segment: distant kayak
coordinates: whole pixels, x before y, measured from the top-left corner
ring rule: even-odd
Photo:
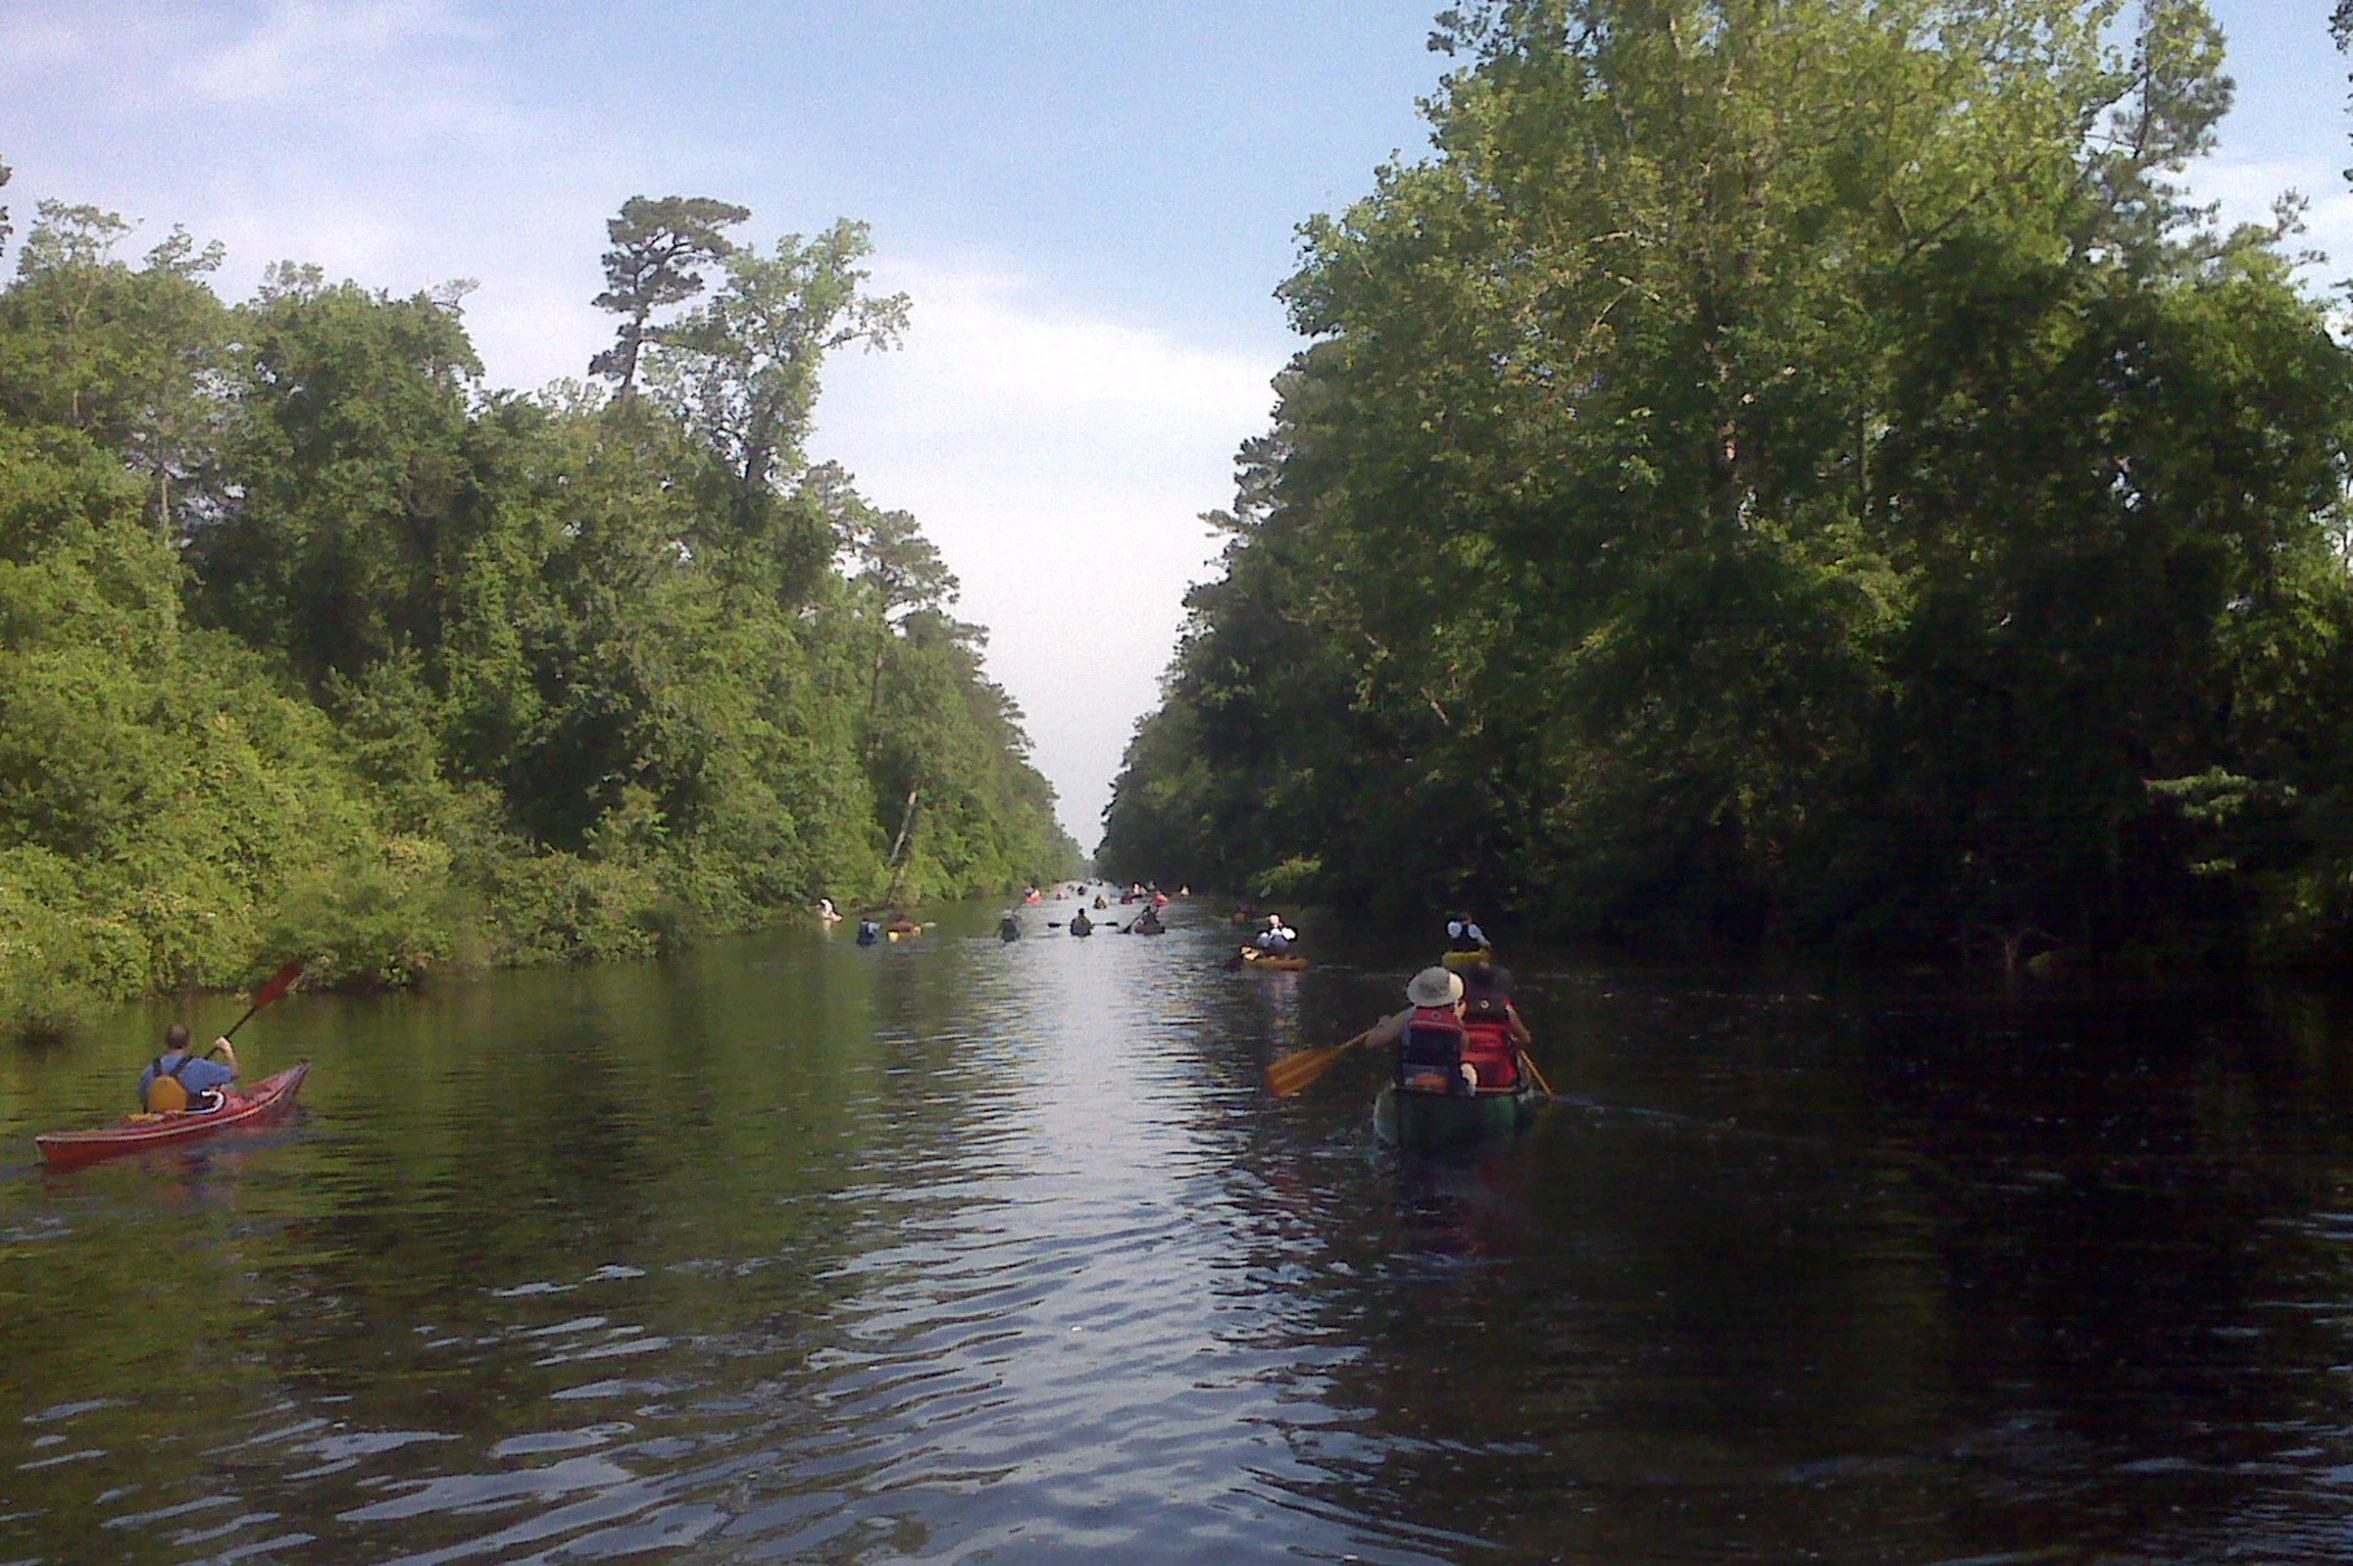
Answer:
[[[53,1168],[65,1168],[144,1149],[181,1145],[231,1129],[266,1125],[290,1110],[311,1063],[306,1060],[244,1089],[235,1085],[223,1090],[224,1105],[212,1111],[132,1115],[104,1128],[37,1135],[35,1140],[43,1161]]]

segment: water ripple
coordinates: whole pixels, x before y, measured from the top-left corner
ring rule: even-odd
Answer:
[[[295,1133],[248,1154],[0,1184],[0,1289],[13,1291],[0,1559],[271,1563],[1238,1560],[1939,1561],[2046,1558],[2342,1560],[2352,1467],[2353,1113],[2328,1043],[2269,1051],[2261,1026],[2180,1007],[2032,1013],[1950,997],[1841,998],[1739,975],[1599,974],[1565,957],[1521,965],[1556,1084],[1578,1096],[1502,1156],[1426,1166],[1392,1159],[1368,1135],[1376,1063],[1352,1059],[1298,1100],[1266,1101],[1259,1074],[1279,1054],[1342,1037],[1391,1006],[1411,960],[1379,951],[1295,976],[1221,974],[1229,930],[1184,907],[1167,938],[993,941],[994,909],[883,952],[794,934],[719,945],[658,966],[510,976],[436,998],[301,1001],[319,1064]],[[11,1069],[90,1075],[25,1087],[99,1098],[97,1066],[50,1057]],[[2085,1069],[2027,1072],[2001,1064],[2037,1042]],[[2244,1042],[2240,1058],[2164,1051],[2219,1029]]]

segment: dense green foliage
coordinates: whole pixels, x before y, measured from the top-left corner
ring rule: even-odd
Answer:
[[[224,305],[206,281],[220,257],[176,233],[134,265],[115,257],[128,225],[98,210],[42,202],[0,303],[0,1026],[56,1026],[87,1001],[193,984],[232,984],[298,954],[325,980],[399,984],[434,966],[642,955],[680,936],[749,926],[829,895],[844,903],[959,895],[1057,875],[1075,862],[1009,699],[982,674],[979,631],[946,616],[956,583],[907,516],[880,512],[802,450],[825,353],[852,342],[889,343],[907,303],[864,293],[866,234],[855,223],[755,254],[718,235],[742,209],[676,200],[626,208],[608,264],[625,351],[599,357],[619,396],[570,385],[533,398],[485,390],[458,308],[462,290],[399,299],[281,265],[253,301]]]
[[[1199,589],[1163,702],[1132,742],[1100,856],[1112,873],[1302,886],[1404,915],[1459,901],[1562,929],[1685,946],[1833,937],[1872,950],[2253,949],[2277,960],[2337,956],[2353,937],[2353,614],[2342,513],[2353,366],[2279,247],[2294,223],[2222,234],[2172,183],[2230,102],[2219,37],[2196,0],[2146,0],[2120,35],[2118,6],[2063,0],[1499,0],[1442,16],[1435,43],[1463,60],[1429,106],[1435,150],[1338,217],[1313,220],[1285,297],[1309,346],[1284,375],[1274,431],[1246,448],[1224,579]]]

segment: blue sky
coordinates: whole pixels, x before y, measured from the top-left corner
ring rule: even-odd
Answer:
[[[593,308],[604,219],[630,194],[711,194],[753,207],[755,236],[814,229],[844,214],[873,224],[879,284],[914,295],[914,326],[901,353],[843,359],[829,378],[815,451],[845,461],[874,500],[916,511],[966,583],[961,612],[993,627],[991,669],[1021,703],[1072,832],[1089,844],[1133,720],[1152,704],[1188,583],[1206,573],[1213,546],[1195,515],[1229,499],[1232,450],[1266,423],[1269,378],[1294,348],[1271,290],[1292,266],[1296,223],[1363,193],[1378,162],[1424,144],[1414,105],[1445,65],[1424,48],[1434,3],[828,3],[685,6],[427,0],[9,0],[0,10],[0,154],[18,170],[7,197],[22,219],[40,196],[104,204],[162,234],[175,222],[231,247],[224,291],[240,295],[269,260],[294,257],[396,292],[463,275],[481,280],[467,314],[495,384],[529,387],[581,369],[609,333]],[[2353,199],[2346,196],[2345,65],[2326,39],[2327,0],[2211,0],[2230,38],[2240,103],[2198,184],[2237,215],[2256,216],[2288,185],[2315,198],[2311,240],[2340,258],[2324,275],[2353,275]]]

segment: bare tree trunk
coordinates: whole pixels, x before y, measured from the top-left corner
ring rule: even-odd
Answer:
[[[909,790],[898,832],[886,866],[894,871],[885,903],[895,903],[905,872],[901,857],[907,845],[917,809],[921,786],[920,782]]]
[[[866,717],[867,736],[866,761],[870,766],[880,752],[882,739],[877,722],[880,689],[888,651],[888,633],[886,628],[883,642],[877,647],[872,662],[868,711]]]

